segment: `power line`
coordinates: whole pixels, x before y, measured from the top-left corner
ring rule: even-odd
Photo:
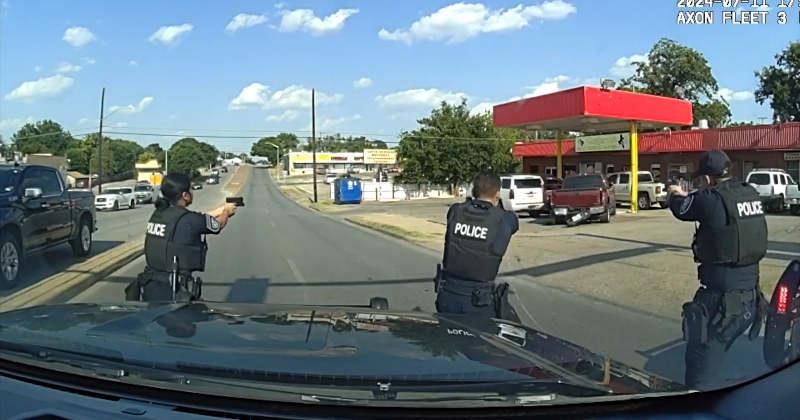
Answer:
[[[188,133],[172,134],[126,132],[111,131],[106,134],[125,135],[147,136],[156,137],[176,137],[185,138],[183,137],[199,138],[234,139],[253,139],[257,140],[263,138],[263,136],[250,136],[196,135]],[[449,140],[472,141],[485,141],[508,140],[503,138],[493,137],[480,138],[468,137],[431,136],[425,136],[409,135],[406,137],[410,138],[432,140],[437,140],[444,139]],[[386,141],[380,140],[386,143],[399,143],[400,140],[394,141]],[[339,134],[349,134],[347,133],[336,133]]]

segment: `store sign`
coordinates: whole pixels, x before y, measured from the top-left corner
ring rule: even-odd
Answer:
[[[331,156],[330,160],[332,161],[341,162],[345,162],[350,160],[348,156]]]
[[[787,161],[800,161],[800,152],[786,152],[788,153],[784,153],[784,160]]]
[[[364,149],[364,164],[392,165],[396,163],[396,150],[388,149]]]
[[[630,150],[630,134],[626,133],[621,133],[617,134],[610,134],[575,137],[575,149],[577,153],[596,152],[619,151],[625,151]]]
[[[293,155],[293,162],[300,162],[307,163],[312,162],[313,158],[311,153],[303,153],[299,154]],[[317,162],[331,162],[331,157],[330,153],[317,153],[316,158]]]

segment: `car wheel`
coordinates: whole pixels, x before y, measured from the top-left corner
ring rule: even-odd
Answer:
[[[646,210],[650,209],[651,205],[651,203],[648,195],[639,195],[637,202],[638,202],[638,209],[641,210]]]
[[[118,211],[120,207],[118,201],[115,201],[113,207],[113,211]]]
[[[131,200],[129,204],[129,208],[132,209],[134,209],[136,205],[135,200]]]
[[[8,232],[4,232],[0,234],[0,290],[6,290],[14,288],[19,284],[20,278],[20,273],[22,265],[22,250],[16,238]]]
[[[70,244],[74,255],[78,257],[84,257],[89,255],[91,251],[93,242],[93,235],[90,217],[86,216],[83,216],[80,221],[78,235],[72,240]]]

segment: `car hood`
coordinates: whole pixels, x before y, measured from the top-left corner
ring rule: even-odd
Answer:
[[[100,194],[95,196],[97,198],[107,198],[105,199],[116,198],[120,197],[124,194]]]
[[[214,303],[206,302],[186,304],[151,304],[132,302],[116,305],[84,304],[51,305],[21,309],[0,314],[0,336],[4,342],[51,346],[99,352],[105,358],[165,366],[187,373],[206,375],[244,371],[269,379],[312,375],[318,379],[365,377],[390,380],[398,385],[405,380],[487,380],[514,381],[545,380],[600,387],[614,393],[640,393],[686,391],[681,385],[603,357],[577,345],[520,325],[505,321],[460,315],[401,312],[363,308]]]

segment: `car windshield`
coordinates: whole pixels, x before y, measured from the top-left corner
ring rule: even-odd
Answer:
[[[800,258],[800,204],[790,180],[800,179],[800,145],[798,3],[778,0],[702,9],[709,1],[603,3],[581,0],[377,2],[249,1],[115,2],[113,8],[86,1],[0,0],[0,366],[16,375],[69,379],[54,371],[116,383],[79,392],[109,394],[120,385],[148,388],[135,395],[160,395],[171,408],[174,391],[209,395],[199,405],[235,398],[296,404],[468,408],[502,405],[521,412],[526,405],[575,404],[734,387],[773,373],[800,357],[800,292],[791,263]],[[764,20],[758,41],[739,24]],[[691,176],[717,165],[728,169],[724,177]],[[718,28],[697,29],[698,18]]]

